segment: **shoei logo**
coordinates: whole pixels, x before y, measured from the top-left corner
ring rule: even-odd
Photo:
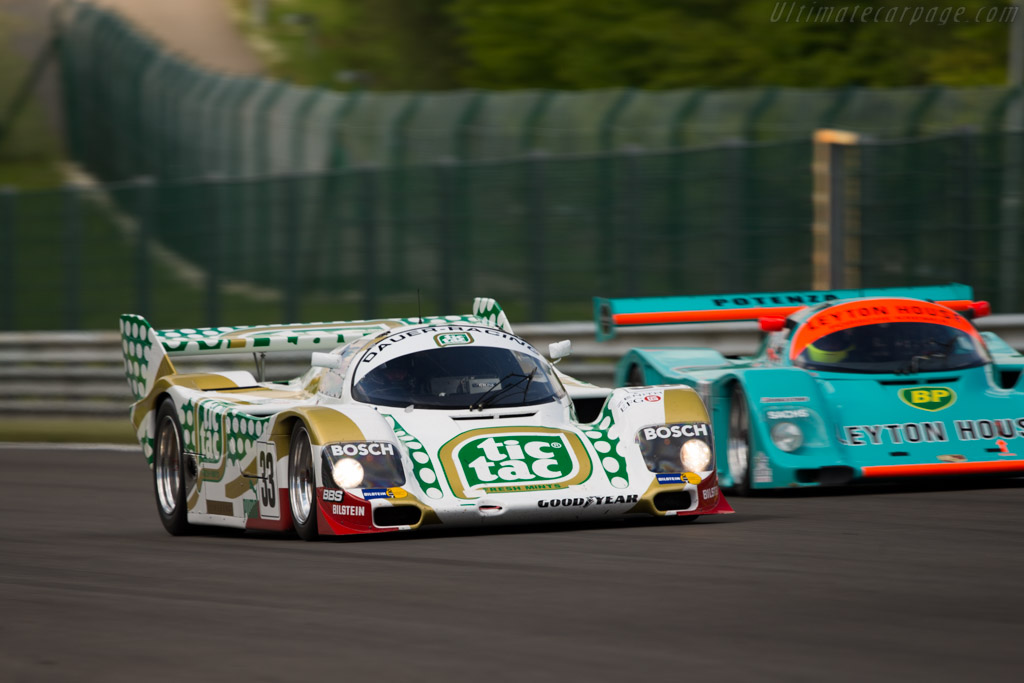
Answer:
[[[441,448],[441,459],[448,479],[456,496],[463,498],[475,497],[479,493],[506,493],[539,490],[560,489],[587,479],[591,472],[590,460],[579,437],[569,432],[542,428],[526,428],[513,432],[497,429],[476,430],[456,438]]]
[[[898,394],[901,400],[912,407],[933,412],[944,409],[956,402],[956,392],[951,388],[939,386],[931,387],[907,387],[899,390]]]
[[[435,335],[434,340],[437,345],[441,347],[447,346],[471,344],[474,341],[472,336],[468,333],[445,333]]]

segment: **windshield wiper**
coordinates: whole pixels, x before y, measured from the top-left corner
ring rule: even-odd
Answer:
[[[497,382],[474,403],[470,406],[469,410],[481,410],[493,403],[509,391],[517,387],[525,381],[526,385],[524,392],[523,402],[525,403],[526,397],[530,384],[537,369],[535,368],[528,374],[524,374],[513,372],[506,375]],[[519,379],[505,387],[501,386],[503,382],[513,377],[519,377]]]

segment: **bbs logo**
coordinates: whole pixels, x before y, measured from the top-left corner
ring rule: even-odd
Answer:
[[[326,502],[341,502],[344,497],[344,493],[342,490],[332,489],[323,489],[322,499]]]

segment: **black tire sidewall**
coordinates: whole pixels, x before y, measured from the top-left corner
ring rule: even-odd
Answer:
[[[159,516],[166,530],[173,535],[183,535],[192,531],[187,519],[187,503],[185,486],[188,460],[184,450],[182,429],[173,400],[167,399],[162,402],[157,412],[154,446],[154,458],[153,475],[154,495]],[[169,515],[165,513],[160,504],[159,498],[156,462],[157,458],[156,450],[159,446],[160,440],[160,431],[165,419],[169,416],[176,431],[178,450],[177,456],[180,474],[175,498],[175,505],[174,512]]]
[[[732,482],[731,491],[736,494],[743,496],[748,496],[752,494],[753,490],[751,482],[752,462],[754,455],[754,446],[751,436],[752,429],[750,408],[744,390],[737,382],[730,390],[729,413],[726,445],[727,449],[732,438],[733,420],[733,412],[742,408],[746,415],[746,433],[745,437],[747,453],[744,476],[742,483],[737,484],[735,474],[732,469],[733,464],[728,458],[728,449],[727,452],[727,460],[730,472],[730,478]]]
[[[317,540],[319,536],[318,529],[318,508],[317,493],[315,484],[316,470],[311,461],[310,466],[314,484],[312,494],[310,513],[305,523],[300,523],[292,512],[293,527],[298,536],[304,540],[309,541]],[[291,495],[293,478],[296,476],[297,464],[296,456],[297,452],[297,444],[304,440],[310,443],[310,456],[312,460],[312,445],[305,425],[301,421],[296,423],[293,428],[289,444],[288,487],[289,495],[289,508],[291,512]]]

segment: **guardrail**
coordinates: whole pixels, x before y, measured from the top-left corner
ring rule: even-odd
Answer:
[[[0,416],[104,417],[126,416],[131,400],[124,374],[119,335],[115,332],[0,332]],[[573,354],[559,364],[559,369],[568,374],[599,385],[611,386],[616,361],[630,348],[679,346],[716,348],[727,356],[753,353],[761,335],[754,323],[699,324],[684,326],[662,326],[624,331],[611,342],[596,342],[590,321],[514,325],[515,331],[544,353],[551,342],[569,338],[573,343]],[[1024,315],[1002,315],[979,320],[978,328],[995,332],[1016,349],[1024,350]],[[285,379],[296,376],[309,367],[309,353],[287,353],[267,358],[268,379]],[[176,362],[179,373],[230,368],[252,369],[253,362],[242,362],[232,358],[226,362],[211,363],[208,359],[183,359]]]

